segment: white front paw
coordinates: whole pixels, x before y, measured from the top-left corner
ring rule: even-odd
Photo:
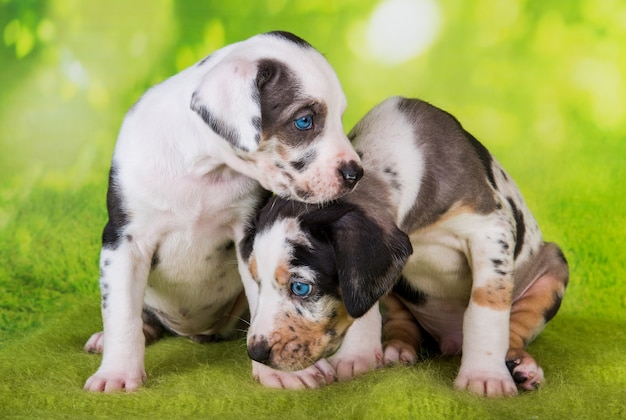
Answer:
[[[329,358],[329,361],[336,371],[336,376],[339,381],[345,381],[364,374],[383,366],[383,354],[381,345],[360,353],[342,353],[340,349],[336,354]]]
[[[109,392],[123,390],[130,392],[137,390],[146,380],[146,375],[143,368],[126,370],[118,369],[109,369],[100,367],[100,369],[85,382],[84,390],[95,392]]]
[[[253,377],[264,386],[272,388],[295,389],[318,388],[327,384],[332,383],[335,379],[335,372],[333,368],[326,359],[322,359],[314,364],[304,369],[297,371],[280,371],[255,361],[252,362],[252,368]]]
[[[472,393],[480,396],[484,396],[492,398],[506,396],[513,396],[518,394],[517,388],[510,374],[506,368],[490,370],[468,369],[461,367],[454,384],[457,389],[463,390],[467,390]]]

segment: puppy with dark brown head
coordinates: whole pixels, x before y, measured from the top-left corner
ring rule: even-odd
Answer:
[[[327,206],[306,205],[275,198],[263,210],[240,248],[258,288],[256,313],[248,331],[248,352],[254,360],[277,369],[298,369],[327,358],[343,380],[384,363],[415,363],[424,331],[433,336],[444,355],[462,354],[461,366],[454,386],[491,397],[517,394],[517,387],[533,389],[544,380],[542,370],[525,348],[557,312],[568,281],[568,266],[557,244],[543,242],[538,226],[516,186],[492,155],[449,114],[422,101],[394,97],[377,106],[360,121],[349,136],[362,159],[365,176],[353,193]],[[381,320],[376,301],[381,298],[386,309],[383,329],[386,345],[381,355]]]

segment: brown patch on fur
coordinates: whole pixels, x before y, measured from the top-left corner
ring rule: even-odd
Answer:
[[[548,321],[557,313],[569,279],[569,272],[567,263],[559,247],[552,243],[544,243],[535,258],[525,266],[516,269],[516,281],[525,286],[525,290],[516,290],[516,296],[511,309],[510,326],[510,336],[509,343],[510,349],[523,349],[538,335]]]
[[[285,370],[299,370],[311,365],[318,360],[335,352],[341,344],[343,338],[348,328],[355,321],[349,315],[341,302],[333,300],[326,303],[326,307],[321,309],[321,317],[313,318],[302,313],[295,308],[280,314],[275,321],[278,326],[270,335],[271,357],[269,365],[274,368]]]
[[[481,306],[490,308],[501,311],[510,308],[512,299],[512,284],[502,280],[494,281],[486,286],[474,289],[472,293],[472,300],[477,304]]]
[[[281,263],[277,267],[275,271],[275,278],[280,288],[288,288],[291,275],[289,269],[286,265]]]
[[[249,260],[249,271],[253,279],[257,282],[258,282],[258,274],[256,258],[252,255]]]

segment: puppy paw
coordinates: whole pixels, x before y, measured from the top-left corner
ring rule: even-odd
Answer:
[[[411,345],[399,340],[392,340],[385,344],[383,359],[384,365],[392,365],[396,364],[411,365],[417,362],[417,354],[414,347]]]
[[[383,366],[383,356],[382,349],[379,347],[372,351],[361,353],[338,353],[329,358],[329,362],[335,369],[337,379],[340,381],[345,381],[364,374]]]
[[[537,389],[545,380],[542,368],[538,365],[532,356],[525,351],[520,349],[510,350],[507,355],[506,364],[514,381],[520,388],[531,391]]]
[[[121,390],[125,390],[127,392],[132,392],[138,389],[146,380],[146,375],[144,369],[126,370],[110,370],[101,368],[85,382],[84,390],[95,392],[112,392]]]
[[[517,395],[517,388],[509,372],[504,368],[493,371],[466,369],[462,367],[454,383],[455,388],[462,390],[466,390],[477,395],[492,398]]]
[[[103,353],[104,333],[102,332],[97,332],[92,335],[88,340],[84,346],[84,351],[92,353]]]
[[[252,370],[253,378],[266,387],[284,389],[297,389],[318,388],[335,381],[335,370],[326,359],[322,359],[314,364],[304,369],[297,371],[280,371],[255,361],[252,362],[253,369]]]

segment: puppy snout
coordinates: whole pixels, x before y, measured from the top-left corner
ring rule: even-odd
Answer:
[[[345,186],[350,188],[355,186],[358,181],[362,178],[364,172],[362,167],[355,161],[351,160],[352,161],[344,162],[338,169],[338,170]]]
[[[257,340],[252,343],[248,345],[247,351],[250,358],[258,362],[265,364],[270,360],[271,352],[271,348],[267,339],[263,338],[264,339]]]

